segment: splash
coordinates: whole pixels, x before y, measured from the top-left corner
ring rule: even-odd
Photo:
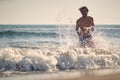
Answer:
[[[111,42],[109,38],[108,37],[103,34],[105,33],[99,32],[97,33],[95,34],[97,35],[93,35],[93,40],[95,47],[95,48],[99,49],[108,50],[114,46],[111,46]]]
[[[60,43],[60,46],[63,47],[69,48],[72,47],[80,47],[79,37],[78,36],[75,30],[75,26],[73,25],[66,25],[62,26],[64,25],[59,25],[57,31],[58,29],[58,36],[59,34],[58,39]],[[95,49],[99,49],[108,50],[114,47],[116,47],[111,44],[111,42],[112,42],[109,37],[105,36],[103,32],[99,31],[98,30],[98,33],[96,29],[93,34],[92,33],[93,37],[92,40],[94,44],[93,44]],[[65,27],[67,28],[62,28]]]

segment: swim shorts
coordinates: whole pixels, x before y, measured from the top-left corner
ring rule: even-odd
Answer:
[[[80,37],[79,35],[80,46],[83,46],[90,43],[92,38],[92,36],[90,35],[81,35]]]

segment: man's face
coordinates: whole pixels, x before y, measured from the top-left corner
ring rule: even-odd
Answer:
[[[80,11],[84,18],[85,17],[86,17],[88,13],[87,9],[83,9]]]

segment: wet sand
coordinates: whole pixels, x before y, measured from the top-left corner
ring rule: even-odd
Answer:
[[[0,80],[120,80],[120,69],[103,69],[99,70],[87,70],[71,71],[66,71],[52,72],[42,73],[38,72],[26,73],[20,73],[22,74],[15,73],[12,75],[6,76],[2,76],[1,75]]]

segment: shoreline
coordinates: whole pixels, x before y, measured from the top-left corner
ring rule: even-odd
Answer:
[[[65,71],[49,72],[30,72],[24,73],[24,72],[22,73],[17,74],[19,73],[17,73],[12,75],[0,77],[0,80],[120,80],[120,69],[99,69],[97,70],[81,70],[77,71],[75,70],[69,71]]]

